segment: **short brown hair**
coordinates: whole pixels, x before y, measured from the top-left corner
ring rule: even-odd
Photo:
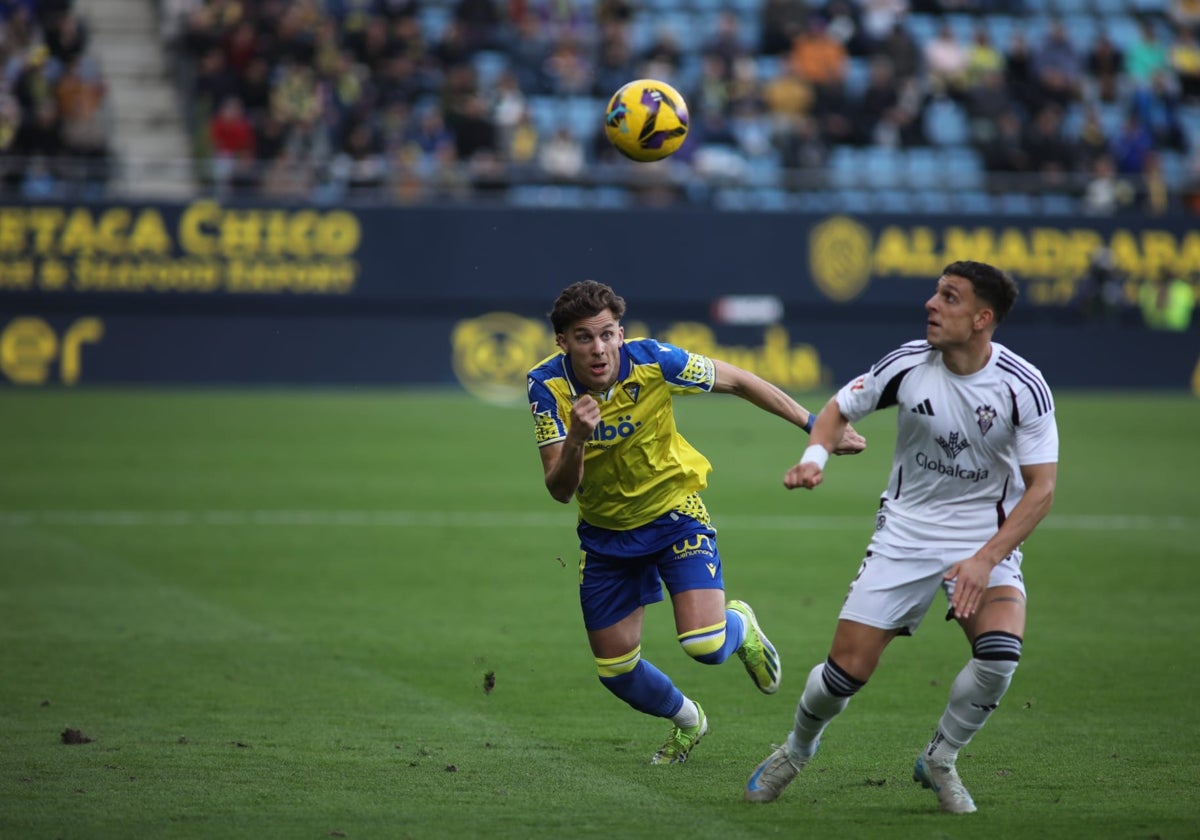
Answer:
[[[955,261],[944,267],[942,274],[962,277],[968,280],[972,285],[975,295],[991,307],[995,315],[995,323],[1000,323],[1011,310],[1019,294],[1018,288],[1012,277],[1002,270],[989,264],[975,261]]]
[[[555,333],[564,334],[571,324],[596,315],[606,310],[610,310],[615,319],[620,321],[625,313],[625,301],[608,285],[592,280],[585,280],[570,285],[560,293],[548,315]]]

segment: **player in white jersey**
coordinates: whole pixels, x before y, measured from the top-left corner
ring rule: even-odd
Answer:
[[[892,470],[877,511],[875,533],[843,605],[827,659],[811,670],[788,739],[753,770],[743,795],[749,802],[773,802],[812,757],[827,725],[870,678],[891,639],[914,633],[941,588],[947,595],[950,618],[961,624],[973,654],[951,685],[948,702],[929,744],[916,761],[913,779],[936,792],[942,811],[967,814],[977,809],[956,771],[957,755],[997,707],[1009,685],[1020,658],[1025,627],[1025,588],[1021,573],[1021,545],[1050,509],[1057,476],[1058,438],[1051,392],[1038,369],[991,339],[998,323],[1008,314],[1017,296],[1017,286],[1005,272],[986,264],[962,260],[946,266],[928,302],[926,338],[897,348],[839,391],[820,412],[804,457],[785,474],[785,487],[813,489],[821,483],[829,452],[844,426],[882,408],[897,406],[897,438]]]

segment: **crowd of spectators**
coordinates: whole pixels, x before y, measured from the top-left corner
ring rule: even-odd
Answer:
[[[831,152],[848,147],[906,150],[950,144],[969,152],[990,190],[1070,194],[1085,213],[1200,211],[1200,192],[1187,161],[1200,160],[1200,3],[1195,0],[1111,0],[1102,14],[1094,0],[1057,0],[1050,6],[1025,0],[257,0],[160,0],[200,175],[214,190],[289,199],[405,202],[501,194],[518,184],[607,185],[640,192],[642,202],[705,198],[710,187],[747,181],[807,190],[824,188]],[[0,0],[5,83],[0,93],[0,142],[8,187],[44,194],[67,167],[81,168],[94,184],[104,182],[109,155],[104,82],[87,50],[88,30],[69,0]],[[683,91],[691,112],[691,136],[679,154],[663,164],[634,167],[619,159],[601,132],[604,102],[623,82],[641,77],[663,78]],[[959,186],[939,172],[945,190]]]
[[[186,68],[196,149],[212,162],[211,176],[219,189],[254,189],[281,197],[327,195],[398,201],[475,194],[524,182],[587,183],[631,177],[603,139],[601,114],[606,97],[627,80],[644,77],[668,79],[683,91],[691,112],[691,136],[683,151],[653,176],[639,167],[635,183],[670,201],[697,185],[734,181],[765,161],[778,182],[813,187],[835,146],[917,147],[939,142],[945,108],[964,122],[961,144],[971,148],[994,189],[1057,190],[1077,196],[1084,211],[1101,215],[1126,209],[1160,213],[1186,196],[1164,174],[1163,154],[1176,164],[1195,153],[1181,114],[1200,105],[1200,47],[1194,3],[1183,0],[1154,10],[1142,2],[1135,37],[1118,43],[1098,17],[1090,41],[1081,44],[1058,17],[1022,0],[763,0],[730,4],[691,0],[314,0],[184,0],[176,45]],[[992,36],[996,15],[1014,22],[1002,43]],[[916,19],[941,23],[930,33],[915,28]]]
[[[57,198],[72,190],[85,195],[100,195],[109,177],[110,139],[106,101],[107,89],[96,60],[89,52],[89,30],[70,0],[0,0],[0,65],[3,75],[0,84],[0,179],[6,191],[32,198]]]

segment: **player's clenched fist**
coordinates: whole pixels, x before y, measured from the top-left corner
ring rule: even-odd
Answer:
[[[601,413],[599,404],[589,393],[577,399],[572,406],[570,414],[571,420],[569,434],[576,434],[582,439],[590,438],[600,421]]]
[[[785,475],[784,484],[787,489],[794,489],[798,488],[813,489],[823,481],[823,469],[815,463],[809,462],[801,462],[790,468]]]

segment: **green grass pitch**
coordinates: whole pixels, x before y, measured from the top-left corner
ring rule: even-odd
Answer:
[[[1200,836],[1200,510],[1200,402],[1185,396],[1058,394],[1062,455],[1056,508],[1025,548],[1030,609],[1024,661],[1001,708],[959,761],[980,812],[948,817],[909,777],[912,758],[928,737],[968,648],[936,606],[915,638],[894,643],[875,677],[827,733],[820,755],[777,803],[753,807],[739,798],[749,770],[786,734],[807,670],[824,657],[838,607],[864,548],[890,460],[894,416],[887,411],[861,424],[872,449],[861,457],[836,459],[817,492],[784,491],[781,476],[806,446],[804,434],[730,396],[680,400],[680,428],[715,466],[705,498],[718,526],[729,594],[750,601],[784,658],[784,687],[775,697],[758,695],[736,659],[716,669],[692,662],[678,648],[667,605],[649,609],[643,652],[707,709],[713,729],[685,766],[647,766],[669,725],[631,711],[599,687],[583,634],[576,597],[574,507],[557,505],[544,490],[527,408],[486,405],[454,391],[6,391],[0,401],[0,838],[574,838],[847,838],[1176,838]],[[67,728],[93,740],[64,745]],[[815,409],[828,395],[803,397]]]

